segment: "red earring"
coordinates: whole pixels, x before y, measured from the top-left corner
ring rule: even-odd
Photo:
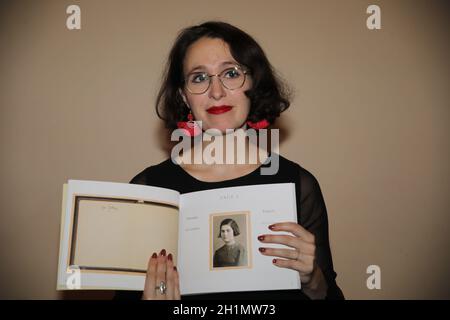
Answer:
[[[265,119],[262,120],[257,122],[246,121],[248,122],[246,122],[251,128],[256,129],[262,129],[266,128],[271,124]]]
[[[197,122],[193,120],[193,116],[191,110],[187,117],[189,121],[183,121],[177,122],[177,127],[184,130],[184,133],[188,136],[193,137],[198,135],[202,132],[201,128],[197,123]]]

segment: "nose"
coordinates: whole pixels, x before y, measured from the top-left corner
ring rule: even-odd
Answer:
[[[225,89],[222,84],[218,76],[214,76],[216,77],[211,77],[210,81],[211,81],[210,87],[209,90],[209,97],[215,99],[215,100],[219,100],[226,95]]]

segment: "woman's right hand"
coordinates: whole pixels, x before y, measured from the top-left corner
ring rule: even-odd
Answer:
[[[158,256],[155,252],[149,259],[144,290],[142,298],[144,300],[180,300],[179,279],[179,275],[177,270],[173,263],[172,253],[166,257],[166,251],[163,249]]]

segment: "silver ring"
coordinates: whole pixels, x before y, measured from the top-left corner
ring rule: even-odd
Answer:
[[[167,286],[166,288],[166,283],[163,281],[161,281],[159,286],[157,286],[156,285],[155,290],[159,290],[159,292],[162,296],[163,295],[166,293]]]

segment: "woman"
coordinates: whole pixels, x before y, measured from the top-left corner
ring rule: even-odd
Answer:
[[[218,134],[227,135],[227,129],[246,131],[247,125],[257,129],[273,125],[275,120],[290,104],[286,91],[274,72],[262,49],[253,38],[241,30],[226,23],[213,21],[184,29],[177,38],[170,52],[165,76],[156,103],[157,113],[169,129],[186,128],[189,134],[195,135],[199,130],[189,130],[189,124],[194,120],[202,121],[202,130],[215,129]],[[344,298],[336,283],[328,237],[327,212],[319,185],[314,176],[297,164],[279,155],[279,168],[275,175],[260,174],[267,159],[258,159],[257,163],[230,164],[197,164],[193,162],[177,165],[170,159],[146,169],[133,178],[131,183],[151,185],[173,189],[183,193],[219,188],[272,183],[295,183],[299,224],[290,222],[282,222],[269,226],[273,233],[258,235],[260,254],[272,257],[274,267],[293,269],[299,273],[302,284],[302,290],[293,290],[235,293],[208,295],[207,298],[228,299],[252,298],[287,299],[301,299]],[[149,260],[143,299],[179,299],[179,276],[174,266],[171,255],[162,250],[159,254],[154,253]],[[265,244],[283,244],[291,249],[275,249]],[[209,141],[197,140],[205,148]],[[201,298],[201,295],[182,298]],[[275,234],[283,230],[283,235]],[[247,143],[246,152],[250,149]]]
[[[224,245],[215,251],[213,259],[213,268],[227,267],[244,266],[248,263],[247,262],[245,250],[243,246],[235,240],[236,236],[240,235],[239,227],[236,222],[232,219],[224,219],[221,223],[219,229],[219,236],[225,243]]]

